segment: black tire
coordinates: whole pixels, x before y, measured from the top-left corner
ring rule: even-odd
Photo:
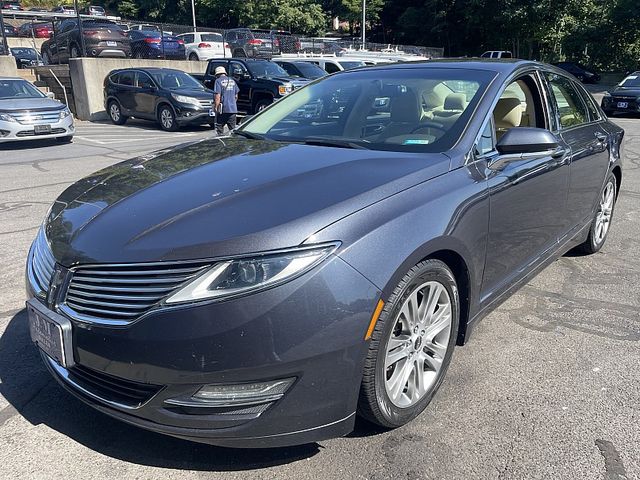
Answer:
[[[144,57],[141,51],[139,50],[134,53],[133,58],[138,59],[143,59]]]
[[[107,112],[113,124],[118,125],[122,125],[126,123],[128,117],[122,114],[121,105],[115,100],[109,100],[107,107]]]
[[[198,55],[194,52],[192,52],[189,56],[188,60],[191,61],[199,61],[199,59]]]
[[[396,287],[388,299],[373,331],[365,363],[357,411],[360,416],[378,425],[388,428],[394,428],[404,425],[416,417],[426,408],[441,385],[452,357],[457,337],[460,307],[460,302],[455,277],[444,262],[433,259],[421,262],[408,271]],[[387,344],[398,323],[398,315],[405,301],[421,284],[433,281],[439,282],[447,290],[451,303],[451,327],[446,350],[440,369],[431,385],[420,399],[414,404],[405,408],[398,407],[391,401],[385,386],[387,371],[385,367]]]
[[[162,105],[158,110],[158,122],[162,130],[172,132],[176,132],[179,128],[175,114],[172,108],[167,105]]]
[[[253,111],[253,113],[257,113],[259,112],[273,103],[273,99],[271,98],[266,98],[259,100],[255,103]]]
[[[233,57],[240,58],[247,58],[247,54],[245,50],[243,49],[235,49],[233,53]]]
[[[618,191],[618,187],[616,178],[614,174],[610,173],[603,187],[600,192],[598,199],[598,204],[592,220],[588,236],[585,242],[577,247],[575,249],[579,252],[587,255],[597,253],[605,243],[610,229],[610,225],[613,218]],[[609,185],[612,185],[613,191],[613,201],[609,215],[608,225],[606,231],[604,232],[604,236],[598,235],[598,220],[602,212],[602,200],[606,190]]]
[[[78,45],[72,45],[70,49],[70,54],[69,58],[76,58],[80,57],[80,51],[77,46]]]
[[[56,141],[60,143],[71,143],[73,139],[73,135],[67,135],[69,136],[60,137],[56,137]]]

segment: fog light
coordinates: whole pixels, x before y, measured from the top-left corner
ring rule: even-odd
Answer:
[[[296,378],[286,378],[277,380],[242,384],[212,385],[205,385],[190,397],[171,398],[163,401],[167,404],[182,407],[207,408],[227,408],[266,404],[279,400],[294,382]]]
[[[210,406],[230,406],[247,405],[271,402],[275,401],[281,398],[294,381],[294,378],[290,378],[263,382],[242,384],[224,385],[205,385],[191,397]]]

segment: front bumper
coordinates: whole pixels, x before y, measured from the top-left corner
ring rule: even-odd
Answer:
[[[363,339],[379,293],[369,281],[337,257],[332,257],[319,267],[284,285],[236,299],[154,312],[125,327],[109,327],[72,320],[74,366],[67,371],[44,354],[45,363],[56,379],[74,395],[95,408],[128,423],[161,433],[194,441],[232,447],[271,447],[306,443],[344,435],[352,430],[367,344]],[[204,385],[248,383],[295,377],[295,381],[279,400],[266,404],[232,408],[208,407],[181,407],[165,402],[170,399],[189,398]],[[137,404],[125,404],[113,395],[118,391],[147,393]]]
[[[59,138],[74,135],[75,129],[73,118],[71,115],[63,119],[53,123],[48,123],[51,127],[50,133],[35,133],[35,126],[40,124],[25,124],[14,122],[8,122],[0,120],[0,143],[12,141],[25,141],[37,139],[44,139]]]
[[[199,107],[189,104],[181,104],[175,107],[176,115],[176,119],[179,125],[183,126],[186,125],[199,125],[207,123],[215,123],[215,117],[209,115],[210,108],[206,107]]]

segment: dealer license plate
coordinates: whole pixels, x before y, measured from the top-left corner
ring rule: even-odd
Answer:
[[[117,46],[117,42],[115,41],[107,41],[107,46],[113,47]]]
[[[47,134],[51,133],[51,125],[47,124],[43,125],[35,125],[34,128],[34,132],[36,135]]]
[[[216,116],[215,111],[212,107],[210,110],[209,108],[209,113],[208,113],[210,117],[214,117]]]
[[[73,358],[71,350],[71,324],[69,320],[53,312],[48,311],[35,300],[30,300],[26,303],[28,314],[30,335],[33,342],[45,353],[61,365],[66,368],[73,366]]]
[[[622,108],[624,109],[628,108],[628,102],[618,102],[617,104],[617,108]]]

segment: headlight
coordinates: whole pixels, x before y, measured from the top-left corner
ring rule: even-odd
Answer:
[[[172,94],[172,97],[177,101],[181,103],[190,104],[200,106],[200,104],[199,100],[193,97],[185,96],[176,94]]]
[[[8,114],[4,113],[0,113],[0,121],[4,121],[13,123],[17,123],[17,121],[15,118]]]
[[[286,84],[284,85],[280,85],[278,88],[279,94],[281,95],[285,95],[293,91],[293,85],[291,84]]]
[[[60,112],[59,117],[61,120],[70,116],[71,114],[69,108],[65,108]]]
[[[336,250],[338,244],[330,244],[321,246],[302,248],[278,254],[267,254],[250,258],[233,259],[219,262],[175,293],[166,300],[166,304],[173,304],[211,299],[216,299],[244,294],[281,284],[305,273],[320,263]]]

